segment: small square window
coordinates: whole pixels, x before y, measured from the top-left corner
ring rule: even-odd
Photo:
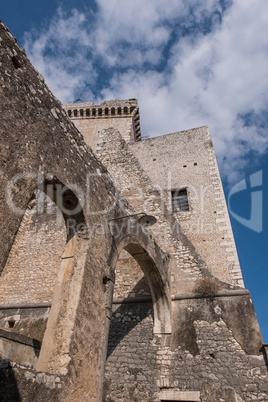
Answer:
[[[173,190],[172,193],[172,208],[173,212],[188,211],[189,211],[189,205],[188,200],[187,189],[185,188],[183,189],[177,190]]]

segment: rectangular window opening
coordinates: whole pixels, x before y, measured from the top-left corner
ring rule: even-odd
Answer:
[[[172,208],[173,212],[189,211],[189,206],[187,190],[186,188],[182,188],[184,189],[177,190],[173,190],[171,196],[172,194]]]

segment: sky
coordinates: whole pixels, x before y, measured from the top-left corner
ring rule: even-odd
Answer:
[[[268,194],[268,34],[268,0],[145,0],[63,0],[13,0],[6,2],[2,1],[0,8],[0,18],[17,38],[19,45],[25,48],[28,56],[35,67],[44,77],[48,86],[62,103],[71,103],[78,98],[98,104],[104,100],[138,98],[140,109],[142,137],[152,137],[205,125],[209,126],[216,153],[246,287],[250,290],[262,332],[264,342],[268,343],[268,297],[267,290],[268,276],[266,251],[268,242],[268,216],[266,207]]]

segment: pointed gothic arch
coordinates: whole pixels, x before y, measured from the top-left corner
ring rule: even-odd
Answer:
[[[140,235],[132,234],[122,235],[119,239],[115,239],[115,249],[112,250],[109,260],[110,265],[113,272],[115,271],[117,261],[122,250],[126,250],[137,262],[142,270],[149,286],[153,304],[154,318],[154,326],[153,330],[155,334],[166,334],[171,333],[170,304],[170,294],[168,276],[168,258],[151,238],[148,234],[141,230]]]

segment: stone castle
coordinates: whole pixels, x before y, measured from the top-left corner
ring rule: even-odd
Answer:
[[[141,139],[139,109],[137,99],[107,101],[97,106],[90,102],[61,105],[46,86],[42,77],[33,67],[5,25],[0,22],[0,99],[1,103],[0,148],[1,201],[0,302],[0,401],[75,401],[142,402],[190,401],[217,402],[268,401],[267,357],[249,291],[245,289],[209,130],[207,126],[147,139]]]

